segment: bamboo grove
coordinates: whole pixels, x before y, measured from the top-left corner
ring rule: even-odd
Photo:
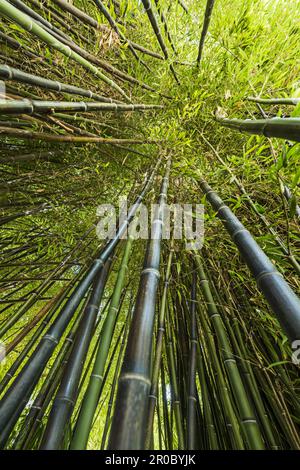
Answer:
[[[297,0],[2,0],[0,3],[0,449],[29,450],[158,449],[160,450],[300,450],[300,281],[299,199],[300,126],[299,29],[296,19],[300,2]],[[192,204],[191,220],[195,219],[195,203],[204,205],[204,239],[200,246],[183,236],[176,237],[173,221],[165,217],[167,205]],[[103,205],[116,208],[116,224],[113,236],[98,237]],[[148,209],[148,233],[142,235],[140,214]],[[124,217],[122,202],[126,198],[128,209]],[[168,222],[172,221],[169,236],[165,236]]]

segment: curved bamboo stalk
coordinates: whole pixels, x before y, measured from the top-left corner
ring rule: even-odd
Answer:
[[[169,158],[161,189],[158,210],[153,223],[152,239],[149,239],[135,307],[131,325],[121,373],[119,380],[115,411],[110,434],[109,449],[139,449],[145,447],[146,431],[145,423],[147,419],[148,405],[148,398],[151,384],[150,377],[150,361],[152,345],[152,338],[157,287],[159,275],[160,247],[162,232],[164,206],[166,202],[171,160]],[[135,405],[133,408],[130,404],[134,396]]]
[[[97,94],[91,91],[71,85],[66,84],[24,72],[18,69],[11,67],[7,65],[0,65],[0,78],[8,80],[12,80],[18,82],[36,86],[49,90],[53,90],[59,92],[73,94],[82,96],[87,97],[94,100],[108,103],[112,103],[116,101],[114,100]]]
[[[207,0],[204,18],[202,30],[200,40],[197,59],[197,67],[199,67],[202,56],[204,45],[205,40],[208,30],[214,5],[215,1],[216,0]]]
[[[262,104],[277,105],[296,105],[300,102],[300,98],[273,98],[269,99],[257,97],[248,97],[247,100],[253,102]]]
[[[226,205],[222,200],[211,188],[205,180],[201,180],[200,186],[213,208],[217,211],[217,215],[221,220],[240,252],[255,278],[258,286],[263,293],[271,308],[277,317],[283,329],[291,341],[300,339],[300,300],[293,291],[263,251],[255,241],[249,232]]]
[[[157,170],[161,163],[161,159],[159,159],[152,172],[148,178],[141,193],[137,198],[130,210],[125,221],[120,225],[114,238],[107,242],[99,255],[94,261],[85,277],[81,280],[63,308],[59,316],[46,333],[26,364],[0,402],[0,427],[4,429],[14,425],[25,406],[31,394],[56,346],[77,309],[83,297],[87,291],[95,277],[102,269],[105,263],[113,251],[132,220],[144,197],[152,183]],[[1,445],[5,445],[4,441]]]
[[[263,135],[266,137],[273,137],[287,139],[298,142],[300,142],[300,118],[279,118],[266,119],[248,120],[217,118],[217,120],[222,126],[245,133],[248,133],[258,135]]]
[[[112,80],[107,77],[96,67],[87,60],[74,51],[68,46],[64,44],[37,24],[27,15],[21,12],[6,0],[2,0],[0,7],[0,13],[6,16],[29,32],[35,35],[50,46],[57,50],[67,57],[72,59],[93,73],[107,84],[120,93],[126,100],[130,101],[130,99],[122,89]]]

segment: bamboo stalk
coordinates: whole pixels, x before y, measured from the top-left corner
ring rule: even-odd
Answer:
[[[224,203],[220,197],[209,186],[206,181],[202,180],[200,186],[203,192],[221,220],[240,252],[255,278],[258,286],[264,295],[271,308],[277,317],[283,329],[291,341],[300,339],[300,300],[292,290],[263,251],[255,241],[249,232]]]
[[[247,100],[250,101],[257,103],[263,104],[276,105],[296,105],[300,102],[300,98],[273,98],[269,99],[257,97],[248,97]]]
[[[82,96],[87,97],[96,101],[111,103],[115,102],[115,100],[101,96],[91,91],[71,85],[66,84],[24,72],[18,69],[11,67],[7,65],[0,65],[0,78],[8,80],[11,80],[23,83],[40,87],[49,90],[53,90],[59,92],[73,94]]]
[[[146,428],[145,423],[147,419],[148,407],[148,398],[151,384],[150,375],[151,370],[150,361],[152,345],[152,338],[155,309],[156,295],[159,275],[160,245],[162,235],[163,215],[166,201],[171,162],[169,158],[161,187],[158,205],[158,210],[153,223],[152,239],[149,239],[136,302],[121,373],[119,380],[115,411],[111,428],[109,444],[109,449],[136,449],[145,448]],[[131,401],[134,397],[135,406],[131,407]]]
[[[31,114],[35,113],[44,114],[51,113],[57,111],[68,112],[76,112],[80,111],[84,112],[93,111],[105,111],[124,112],[141,110],[160,109],[164,107],[160,105],[130,104],[104,103],[96,102],[86,102],[82,101],[78,102],[62,101],[46,101],[22,99],[24,100],[11,100],[0,103],[0,114]]]
[[[279,118],[275,117],[270,119],[245,120],[235,119],[223,119],[217,118],[217,120],[222,126],[245,133],[248,133],[256,135],[263,135],[266,137],[273,137],[286,139],[298,142],[300,142],[300,118]]]
[[[84,364],[93,333],[96,320],[113,257],[109,257],[104,266],[95,279],[93,284],[93,288],[88,302],[84,311],[82,319],[78,327],[73,347],[64,372],[63,377],[54,400],[47,423],[40,449],[49,450],[59,449],[64,439],[67,425],[71,417],[72,412],[76,402],[78,387]]]
[[[145,63],[140,59],[131,43],[119,29],[117,24],[106,7],[105,6],[102,1],[98,0],[94,0],[94,2],[100,11],[105,17],[108,21],[113,30],[116,32],[122,42],[127,45],[132,54],[138,62],[145,66],[148,71],[151,71],[147,64]]]
[[[215,1],[216,0],[207,0],[204,18],[202,30],[199,45],[197,60],[197,67],[199,67],[203,52],[204,44],[205,40],[208,30]]]
[[[16,138],[34,140],[39,140],[47,142],[58,142],[62,143],[66,142],[83,143],[119,144],[158,144],[159,142],[155,140],[125,139],[106,138],[98,137],[77,136],[71,135],[58,135],[41,132],[35,132],[30,130],[11,128],[0,128],[0,136],[2,135]],[[8,216],[0,219],[0,225],[5,223],[18,217],[25,215],[30,215],[28,210],[26,212],[18,215],[12,216]],[[45,206],[43,206],[40,210],[45,210]],[[32,209],[31,213],[34,213]]]
[[[300,266],[295,256],[282,240],[279,235],[265,216],[259,212],[254,202],[239,179],[235,175],[231,168],[229,166],[223,159],[216,150],[206,138],[202,134],[202,137],[205,142],[211,149],[214,153],[217,158],[224,167],[240,191],[245,197],[248,204],[251,209],[257,216],[268,230],[280,248],[282,252],[287,258],[295,270],[298,275],[300,275]],[[289,190],[285,185],[285,192]],[[298,210],[300,216],[300,209],[297,205]]]
[[[20,0],[10,0],[10,4],[11,3],[20,10],[22,11],[35,20],[43,26],[45,26],[49,29],[52,30],[57,33],[61,36],[65,38],[70,40],[71,38],[69,37],[57,28],[55,27],[48,21],[25,4]]]
[[[155,358],[153,368],[151,383],[151,387],[149,397],[149,405],[146,442],[146,448],[150,448],[150,444],[153,426],[155,409],[157,402],[157,398],[159,377],[159,373],[161,369],[162,353],[164,332],[165,330],[165,318],[167,299],[169,285],[171,273],[171,267],[173,256],[174,248],[173,238],[172,240],[166,268],[163,292],[160,306],[159,321],[157,338],[156,345]]]
[[[119,270],[117,279],[114,287],[114,291],[106,319],[103,326],[101,337],[96,356],[91,376],[84,396],[81,405],[79,414],[70,445],[70,449],[85,449],[87,445],[89,435],[92,425],[93,418],[101,395],[103,381],[104,371],[116,323],[118,311],[118,307],[120,300],[125,280],[126,273],[128,269],[128,264],[134,238],[129,229],[129,234]]]
[[[130,304],[125,327],[123,334],[116,366],[110,395],[109,400],[107,413],[101,442],[101,449],[102,451],[105,447],[108,431],[110,426],[113,403],[114,398],[117,387],[118,379],[121,368],[123,356],[125,350],[129,324],[131,308],[131,304]]]
[[[198,341],[196,323],[196,297],[197,275],[195,270],[192,279],[190,310],[190,320],[191,324],[190,329],[190,347],[189,370],[189,382],[188,399],[187,422],[187,450],[196,450],[196,410],[197,400],[196,377],[196,367],[197,347]]]
[[[168,60],[169,56],[168,51],[164,42],[158,23],[154,14],[152,8],[150,0],[142,0],[143,5],[147,14],[149,20],[158,42],[163,52],[165,59]],[[180,84],[180,83],[177,76],[173,66],[174,65],[170,64],[170,69],[177,83]]]
[[[50,17],[51,17],[62,26],[68,30],[68,31],[73,33],[74,32],[81,40],[90,44],[90,43],[89,39],[79,32],[78,30],[74,31],[73,30],[72,26],[68,24],[65,20],[64,21],[60,15],[53,9],[52,10],[46,7],[44,3],[43,3],[38,0],[29,0],[30,3],[35,7],[44,12]]]
[[[53,0],[58,6],[64,10],[69,12],[76,17],[81,20],[84,24],[88,24],[94,28],[99,30],[104,30],[107,28],[103,25],[98,23],[98,21],[88,15],[84,12],[73,5],[64,0]],[[131,41],[129,41],[130,45],[135,49],[143,53],[148,55],[160,59],[164,58],[157,53]]]
[[[177,52],[172,40],[168,27],[166,18],[160,4],[160,0],[154,0],[156,5],[157,10],[160,16],[161,21],[164,27],[165,33],[170,45],[176,55],[177,53]]]

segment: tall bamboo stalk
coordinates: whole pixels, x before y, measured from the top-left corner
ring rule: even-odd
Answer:
[[[190,450],[196,450],[196,410],[197,400],[196,377],[196,367],[197,347],[198,341],[197,337],[196,314],[196,296],[197,276],[195,271],[192,278],[191,298],[190,303],[190,347],[189,370],[189,382],[187,416],[187,448]]]
[[[240,252],[255,278],[258,286],[265,296],[267,301],[280,322],[282,327],[292,342],[293,341],[300,338],[300,300],[293,291],[266,255],[253,238],[250,233],[224,203],[220,197],[212,189],[205,180],[201,180],[200,185],[203,192],[221,220]]]
[[[159,105],[131,104],[105,103],[95,102],[86,102],[52,101],[32,100],[25,99],[21,100],[11,100],[0,103],[0,114],[31,114],[35,113],[44,114],[51,113],[56,111],[71,112],[76,112],[80,111],[84,112],[93,111],[123,111],[125,112],[139,110],[160,109],[163,107]]]
[[[156,297],[159,276],[160,248],[164,218],[164,212],[167,195],[171,160],[169,159],[167,163],[165,175],[162,182],[158,205],[158,209],[152,224],[152,238],[149,239],[134,312],[130,330],[118,387],[115,410],[110,434],[109,449],[140,449],[145,447],[147,415],[148,411],[148,400],[151,383],[151,363],[152,337],[155,311]],[[132,407],[132,399],[134,404]]]
[[[163,346],[163,342],[165,327],[165,318],[167,299],[168,292],[170,279],[171,275],[171,266],[173,257],[174,249],[174,243],[172,239],[165,275],[163,291],[160,306],[158,330],[157,336],[155,356],[153,367],[152,377],[151,382],[151,387],[149,397],[149,405],[147,429],[146,442],[146,447],[149,448],[153,429],[154,415],[155,409],[157,402],[157,394],[159,378],[159,373],[161,369],[162,352]]]

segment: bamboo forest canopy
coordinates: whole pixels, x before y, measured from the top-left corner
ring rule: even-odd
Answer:
[[[0,298],[0,448],[5,449],[158,449],[163,450],[300,449],[299,353],[300,327],[299,159],[300,155],[300,37],[298,0],[102,0],[0,0],[0,229],[1,235]],[[175,237],[171,226],[170,240],[163,236],[166,205],[193,204],[204,205],[204,242],[197,247]],[[117,208],[124,195],[128,200],[128,216],[118,221],[114,237],[101,240],[95,231],[101,216],[97,208],[106,203]],[[140,207],[157,206],[152,223],[153,238],[135,238]]]

